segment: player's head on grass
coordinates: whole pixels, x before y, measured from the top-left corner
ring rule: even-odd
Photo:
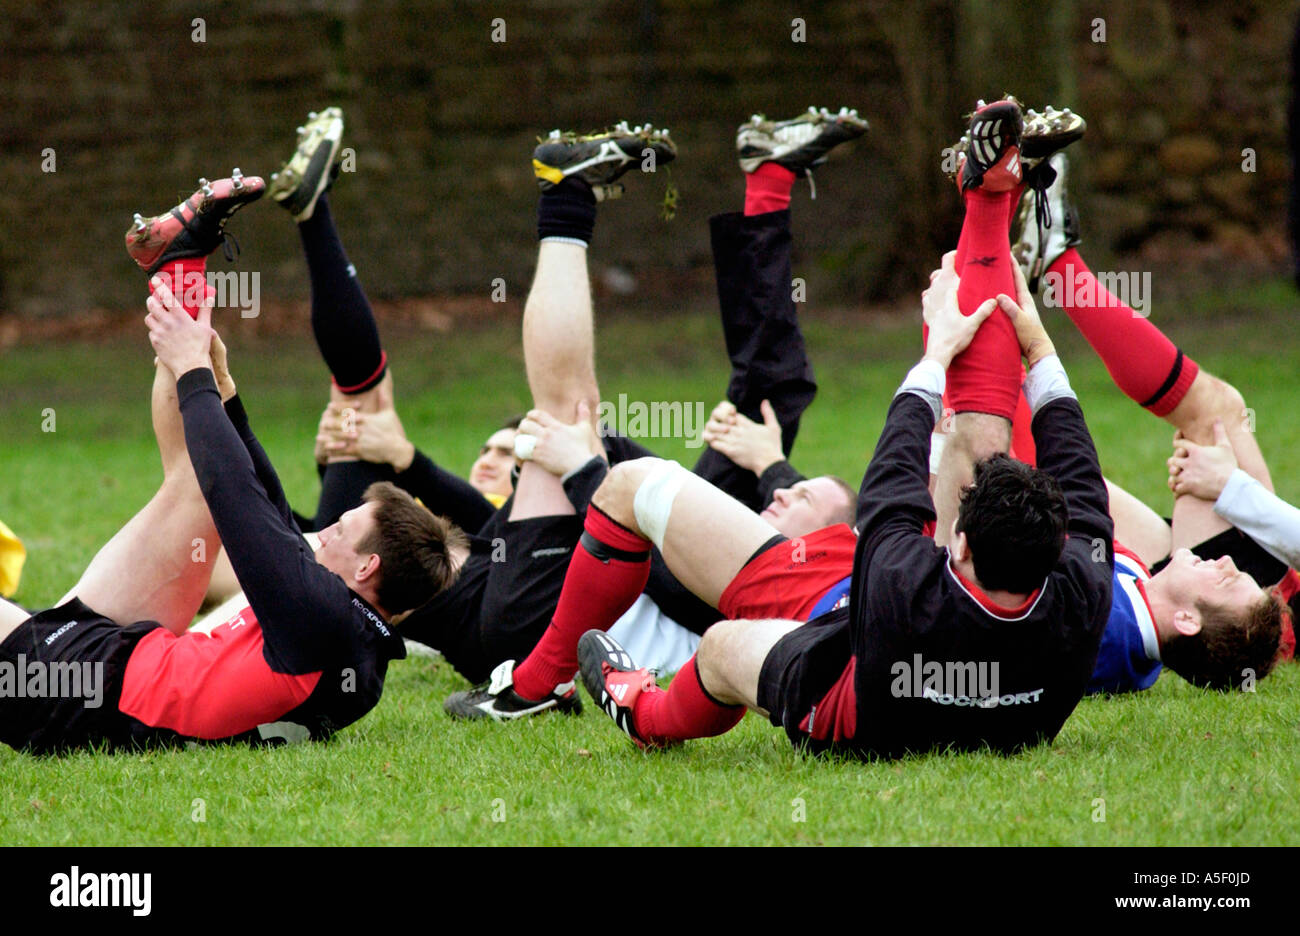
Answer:
[[[1279,647],[1284,606],[1271,592],[1259,586],[1251,576],[1237,569],[1231,557],[1224,556],[1212,561],[1199,558],[1186,549],[1176,550],[1168,565],[1148,582],[1148,595],[1155,593],[1154,607],[1173,609],[1158,615],[1157,626],[1160,633],[1162,663],[1196,686],[1224,690],[1234,689],[1265,677],[1273,667]]]
[[[469,549],[466,534],[445,518],[433,514],[390,482],[378,482],[367,488],[361,505],[341,515],[337,522],[319,533],[320,545],[316,553],[317,561],[341,577],[348,586],[390,616],[416,608],[452,584]]]
[[[954,556],[968,552],[979,586],[987,591],[1003,591],[1015,594],[1028,594],[1040,587],[1059,559],[1064,545],[1068,514],[1065,499],[1055,480],[1044,472],[999,452],[975,464],[972,482],[963,489],[954,528]]]

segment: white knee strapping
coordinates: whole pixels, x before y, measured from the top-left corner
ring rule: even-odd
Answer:
[[[662,550],[666,529],[674,500],[690,473],[674,461],[661,461],[650,473],[638,488],[634,500],[634,516],[641,531],[654,545]]]
[[[930,475],[937,475],[942,456],[943,451],[946,444],[946,433],[936,432],[932,432],[931,441],[930,464]]]

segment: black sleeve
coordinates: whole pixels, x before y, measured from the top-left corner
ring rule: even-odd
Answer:
[[[1069,513],[1067,529],[1071,538],[1080,538],[1092,547],[1103,541],[1108,564],[1113,564],[1113,523],[1109,515],[1109,501],[1096,450],[1078,401],[1068,396],[1045,403],[1033,417],[1032,428],[1037,450],[1037,467],[1051,475],[1062,489]]]
[[[788,460],[779,460],[768,467],[758,478],[758,497],[761,504],[760,510],[771,504],[775,490],[791,487],[795,484],[806,479]]]
[[[295,527],[270,463],[243,418],[244,430],[237,430],[221,403],[213,375],[207,368],[196,368],[179,378],[177,389],[187,448],[202,491],[237,576],[262,629],[268,656],[285,671],[295,674],[325,669],[350,647],[352,632],[351,594],[342,579],[320,565]],[[267,471],[270,489],[260,475]]]
[[[477,533],[497,509],[482,494],[465,480],[443,469],[417,449],[411,464],[405,471],[396,474],[396,482],[401,488],[420,500],[434,513],[445,516],[467,533]]]
[[[937,519],[928,486],[930,442],[936,419],[935,412],[927,399],[913,392],[901,392],[895,396],[860,490],[856,524],[860,537],[858,565],[869,566],[873,555],[886,541],[903,534],[921,534],[925,524]],[[860,570],[855,566],[855,578]]]
[[[240,397],[237,394],[224,404],[224,409],[231,424],[238,434],[253,463],[255,472],[273,506],[293,527],[297,527],[295,516],[289,505],[280,481],[268,456],[252,431],[245,408]]]
[[[571,473],[562,481],[565,494],[579,515],[585,513],[595,493],[608,474],[609,466],[600,456],[594,456],[577,470]]]

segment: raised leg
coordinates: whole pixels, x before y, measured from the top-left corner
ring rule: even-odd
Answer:
[[[659,547],[671,572],[693,593],[716,608],[723,592],[752,555],[779,531],[748,508],[673,462],[643,457],[616,464],[594,496],[584,522],[584,536],[574,552],[552,622],[533,652],[514,671],[515,690],[526,699],[541,699],[577,671],[577,642],[588,629],[608,630],[633,603],[645,587],[649,573],[651,544]]]
[[[525,306],[523,322],[523,340],[527,377],[535,406],[568,423],[576,420],[579,401],[586,401],[593,415],[598,412],[599,396],[595,375],[593,314],[585,245],[545,239],[539,245],[537,272]],[[575,513],[559,479],[534,464],[524,463],[515,491],[510,520]]]
[[[1217,421],[1222,422],[1232,444],[1240,467],[1272,491],[1273,486],[1267,466],[1254,434],[1254,419],[1247,409],[1241,394],[1230,384],[1201,370],[1196,376],[1185,396],[1165,418],[1177,427],[1180,433],[1191,441],[1200,444],[1214,444],[1213,424]],[[1230,524],[1214,512],[1212,503],[1190,495],[1176,497],[1173,512],[1173,548],[1192,547],[1230,528]]]
[[[953,431],[947,435],[934,484],[933,491],[937,517],[935,536],[936,543],[941,546],[947,545],[958,510],[961,490],[972,481],[974,464],[995,453],[1008,451],[1011,440],[1011,422],[1004,417],[978,412],[957,413],[953,419]]]
[[[745,417],[761,422],[761,402],[770,401],[781,424],[783,452],[790,454],[802,415],[815,396],[816,387],[791,290],[791,240],[789,211],[775,211],[755,216],[728,214],[711,218],[710,226],[720,310],[731,370],[726,396]],[[757,477],[712,448],[706,447],[692,470],[756,511],[766,506],[759,500]],[[793,175],[777,165],[763,164],[786,173],[793,181]]]
[[[146,619],[157,621],[176,634],[185,632],[199,608],[222,545],[188,456],[176,394],[176,378],[163,365],[157,365],[152,396],[153,423],[163,465],[164,481],[152,499],[98,552],[77,584],[59,603],[76,597],[98,612],[122,624]]]

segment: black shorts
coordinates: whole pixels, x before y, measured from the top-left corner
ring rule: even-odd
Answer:
[[[1192,547],[1191,551],[1201,559],[1211,561],[1229,555],[1237,569],[1252,576],[1259,585],[1266,588],[1276,584],[1285,576],[1288,567],[1269,553],[1245,533],[1236,528],[1230,528]],[[1169,563],[1171,556],[1152,564],[1151,571],[1153,575],[1162,570]]]
[[[141,622],[123,626],[93,611],[77,598],[28,618],[0,644],[0,742],[35,754],[102,745],[110,748],[130,744],[137,722],[121,713],[118,706],[125,667],[140,638],[161,625],[155,622]]]
[[[570,560],[582,534],[584,519],[578,515],[558,515],[508,522],[500,510],[473,540],[473,551],[455,584],[408,617],[401,625],[403,635],[437,649],[469,682],[484,682],[496,666],[505,659],[524,660],[540,640],[553,617]]]
[[[816,752],[828,749],[834,745],[827,739],[817,740],[808,730],[810,713],[824,700],[844,674],[852,658],[850,618],[848,608],[841,608],[815,618],[781,638],[769,652],[760,669],[757,697],[758,706],[768,711],[773,725],[783,728],[794,745]],[[855,704],[851,697],[846,703]]]
[[[484,587],[479,618],[479,641],[485,657],[492,667],[505,659],[522,660],[530,654],[545,632],[555,612],[569,565],[584,529],[584,517],[577,514],[534,518],[497,525],[490,523],[498,542],[495,551],[504,558],[491,562]]]

